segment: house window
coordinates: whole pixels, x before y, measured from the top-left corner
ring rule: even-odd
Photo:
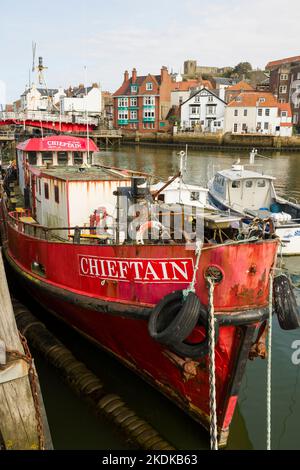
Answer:
[[[191,107],[191,114],[197,114],[197,107]]]
[[[281,103],[286,103],[286,100],[281,98],[281,99],[278,100],[280,104]]]
[[[147,82],[146,85],[146,90],[149,91],[153,90],[153,84],[151,82]]]
[[[130,114],[130,119],[135,120],[137,119],[137,111],[131,111]]]
[[[238,111],[236,108],[234,111],[234,116],[238,116]]]
[[[280,76],[280,80],[288,80],[288,75],[286,74],[281,74]]]
[[[243,131],[247,131],[247,124],[245,123],[242,124],[242,129]]]
[[[48,201],[49,197],[49,187],[48,183],[44,183],[44,193],[45,199],[47,199]]]
[[[293,116],[293,123],[296,124],[298,123],[298,113],[295,113]]]
[[[144,96],[144,100],[143,102],[145,106],[154,106],[155,104],[155,97],[153,96]]]
[[[151,110],[144,110],[143,116],[145,117],[143,118],[154,118],[155,116],[155,111]]]
[[[287,112],[286,111],[282,111],[281,113],[281,117],[287,117]]]
[[[118,107],[128,107],[128,98],[118,98]]]
[[[260,103],[264,103],[265,102],[265,98],[264,97],[260,97],[259,100]]]
[[[269,124],[270,123],[266,122],[264,124],[264,129],[267,130],[269,129]]]
[[[137,106],[137,98],[130,98],[130,106]]]
[[[297,79],[300,80],[300,72],[298,73],[297,74]]]
[[[132,93],[136,93],[137,91],[137,85],[131,85],[131,91]]]
[[[264,111],[260,108],[259,110],[258,108],[258,116],[262,116],[263,112]]]
[[[210,115],[215,115],[216,113],[216,111],[215,106],[208,106],[207,109],[207,114]]]
[[[128,111],[119,111],[118,114],[118,120],[127,120],[128,118]]]
[[[247,109],[244,109],[244,116],[247,116]]]
[[[199,103],[200,101],[200,96],[198,95],[197,97],[196,95],[194,99],[195,103]]]
[[[59,188],[56,184],[54,187],[54,194],[55,202],[58,203],[59,203]]]
[[[284,86],[280,86],[279,89],[279,93],[287,93],[287,87],[285,84]]]
[[[265,116],[270,116],[270,109],[266,108],[268,109],[265,109]]]
[[[234,132],[237,132],[238,128],[238,124],[236,122],[234,125]]]
[[[261,122],[258,122],[257,125],[257,130],[260,130],[261,128]]]
[[[208,102],[213,102],[213,96],[209,95],[211,96],[208,96]]]

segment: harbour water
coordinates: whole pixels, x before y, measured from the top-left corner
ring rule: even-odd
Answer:
[[[174,405],[110,356],[82,338],[74,331],[49,316],[38,307],[33,305],[33,313],[42,318],[53,332],[66,344],[76,357],[102,378],[106,388],[122,396],[128,404],[134,408],[139,415],[146,419],[170,442],[178,449],[207,449],[209,445],[208,436],[201,428]],[[65,385],[57,374],[38,354],[33,350],[55,449],[131,449],[129,443],[109,422],[95,417],[94,413]],[[292,359],[294,341],[300,341],[300,331],[282,331],[274,317],[273,334],[272,404],[272,449],[300,449],[299,417],[300,413],[300,365],[293,364]],[[253,363],[249,361],[241,388],[239,402],[233,421],[229,440],[228,449],[266,449],[266,361],[257,358]],[[178,150],[128,146],[117,150],[101,152],[100,161],[104,164],[150,172],[165,179],[177,172],[179,164]],[[258,159],[256,163],[261,170],[277,178],[275,185],[277,192],[281,195],[300,199],[300,154],[277,154],[269,155],[270,159]],[[217,169],[226,168],[241,156],[241,163],[248,161],[248,154],[235,152],[229,153],[213,151],[189,151],[185,181],[206,185],[207,181]],[[300,258],[283,259],[286,266],[294,275],[296,280],[300,272]],[[300,290],[296,292],[300,305]]]

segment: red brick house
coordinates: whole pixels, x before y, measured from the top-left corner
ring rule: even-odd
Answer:
[[[114,108],[114,127],[130,131],[149,132],[164,131],[168,131],[168,123],[166,119],[171,106],[171,91],[174,87],[174,83],[166,67],[162,67],[160,75],[155,75],[149,74],[145,76],[138,76],[135,67],[132,71],[132,75],[129,79],[129,72],[125,70],[123,83],[119,89],[113,94]]]
[[[270,62],[267,64],[266,69],[270,71],[270,90],[277,96],[279,103],[290,103],[292,107],[293,117],[293,124],[300,129],[300,56],[294,56]]]

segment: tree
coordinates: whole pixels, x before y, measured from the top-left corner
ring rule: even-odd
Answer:
[[[248,62],[241,62],[235,66],[233,70],[232,75],[235,75],[239,77],[245,76],[245,78],[249,78],[249,74],[252,70],[252,65]]]

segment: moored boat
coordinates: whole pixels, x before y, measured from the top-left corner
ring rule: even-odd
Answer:
[[[278,196],[274,187],[274,177],[245,168],[239,161],[229,169],[221,170],[217,172],[208,184],[209,190],[209,201],[217,208],[224,211],[229,211],[234,214],[251,219],[257,219],[269,221],[274,224],[276,232],[282,242],[281,251],[283,255],[300,255],[300,205],[297,201],[293,202]],[[250,165],[254,165],[254,159],[257,151],[253,150],[250,155]]]
[[[27,196],[27,208],[18,205],[22,199],[2,197],[2,238],[7,261],[29,292],[46,308],[111,353],[176,403],[205,427],[209,429],[209,376],[208,311],[212,307],[209,285],[214,284],[213,302],[216,330],[216,385],[218,434],[220,446],[226,444],[241,382],[250,350],[256,342],[256,330],[268,319],[270,275],[276,263],[278,240],[272,233],[265,233],[261,238],[242,236],[231,220],[224,220],[221,228],[202,212],[196,214],[192,206],[186,218],[182,204],[175,215],[173,206],[167,224],[165,217],[169,204],[154,201],[149,187],[143,183],[148,178],[123,169],[90,167],[92,146],[83,141],[81,149],[70,136],[66,155],[55,155],[61,147],[59,135],[54,143],[47,145],[48,156],[43,155],[42,142],[28,142],[18,147],[18,169],[21,194]],[[201,225],[202,243],[192,243],[197,237],[196,224]],[[190,223],[176,233],[176,220]],[[185,236],[187,226],[190,227],[189,239]],[[73,163],[76,150],[78,165]]]

